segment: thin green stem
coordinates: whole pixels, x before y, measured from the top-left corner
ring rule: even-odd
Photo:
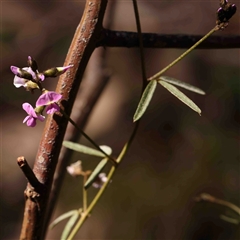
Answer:
[[[87,180],[87,176],[86,173],[83,177],[83,213],[85,213],[87,209],[87,191],[84,187],[85,184]]]
[[[166,67],[159,72],[152,76],[153,77],[148,78],[149,81],[155,79],[159,78],[160,76],[170,68],[175,65],[175,64],[181,60],[194,49],[207,38],[216,31],[219,29],[216,26],[204,36],[196,43],[190,48],[181,55]]]
[[[80,228],[83,224],[98,201],[103,194],[111,179],[116,170],[116,166],[112,166],[108,174],[107,179],[107,180],[98,192],[87,209],[82,215],[78,222],[73,229],[67,240],[72,240],[73,238],[77,233]],[[139,16],[138,14],[136,0],[133,0],[134,6],[135,15],[137,24],[138,34],[139,32],[140,51],[141,55],[142,73],[143,84],[142,85],[142,92],[143,92],[146,82],[146,77],[144,59],[143,51],[143,47],[141,33],[141,29],[140,25]],[[136,134],[140,121],[136,122],[132,133],[128,141],[124,146],[116,161],[118,166],[126,154]]]
[[[82,215],[78,222],[73,229],[67,240],[72,240],[75,235],[76,235],[78,231],[85,221],[96,204],[97,203],[104,192],[112,177],[115,172],[116,168],[115,166],[112,166],[107,177],[107,179],[108,179],[100,189],[94,198],[91,203],[86,210],[87,211],[83,211]],[[119,164],[123,158],[126,154],[134,138],[137,131],[139,124],[139,120],[135,125],[134,129],[131,135],[129,140],[124,146],[116,161]]]
[[[98,144],[93,141],[95,140],[93,140],[81,129],[80,129],[74,121],[61,109],[60,112],[61,110],[61,112],[76,129],[91,143],[109,159],[113,162],[114,166],[115,165],[117,164],[115,159],[114,159],[104,151],[100,148]]]
[[[220,199],[217,198],[211,195],[206,193],[203,193],[195,199],[198,201],[201,200],[209,202],[218,204],[229,208],[233,211],[240,215],[240,208],[234,204],[230,202]]]
[[[142,36],[140,20],[139,15],[138,9],[137,2],[136,0],[133,0],[133,6],[135,15],[137,30],[139,41],[140,52],[141,66],[142,74],[143,86],[144,88],[147,83],[146,78],[147,80],[146,74],[145,63],[144,52]]]

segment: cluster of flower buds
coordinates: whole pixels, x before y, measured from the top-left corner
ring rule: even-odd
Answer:
[[[36,124],[36,120],[44,121],[45,117],[42,115],[45,108],[47,114],[52,114],[61,110],[57,103],[62,97],[62,95],[52,91],[48,91],[42,87],[42,83],[46,78],[51,77],[56,77],[64,73],[74,65],[70,65],[65,67],[57,67],[46,70],[42,72],[38,72],[38,67],[36,61],[29,56],[28,59],[28,67],[20,68],[13,66],[9,67],[15,76],[13,83],[16,88],[24,87],[28,91],[32,92],[36,89],[38,89],[42,92],[36,103],[36,107],[34,108],[28,103],[23,103],[22,105],[23,109],[27,112],[28,116],[22,121],[30,127],[34,127]]]
[[[71,164],[71,165],[67,167],[67,170],[70,175],[74,177],[81,176],[86,176],[88,177],[91,173],[91,171],[90,170],[86,171],[83,171],[82,167],[82,163],[80,160],[76,162]],[[101,188],[105,182],[107,182],[108,179],[105,173],[100,173],[96,178],[92,185],[94,188]]]
[[[235,14],[237,9],[235,4],[231,4],[227,1],[229,0],[223,0],[221,1],[220,2],[220,7],[217,12],[217,19],[216,23],[221,30],[222,30],[228,26],[228,23],[231,17]]]

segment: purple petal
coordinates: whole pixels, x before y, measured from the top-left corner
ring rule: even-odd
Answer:
[[[55,102],[59,101],[62,97],[62,95],[57,93],[53,91],[49,91],[48,94],[50,101],[54,103]]]
[[[17,75],[19,72],[19,68],[15,66],[11,66],[10,68],[13,73],[13,74]]]
[[[22,106],[22,108],[26,111],[28,115],[33,117],[36,118],[37,118],[37,115],[33,107],[28,103],[23,103]]]
[[[56,104],[55,103],[48,105],[46,108],[46,113],[48,114],[52,114],[56,112],[59,112],[60,111],[60,107]]]
[[[57,69],[61,74],[65,72],[70,68],[74,66],[72,64],[64,67],[57,67]]]
[[[25,122],[27,126],[31,127],[35,127],[36,125],[36,119],[30,116],[27,116],[23,121],[24,124]]]
[[[30,116],[26,116],[23,121],[23,123],[24,123],[29,120]]]
[[[36,125],[36,119],[32,117],[30,117],[26,124],[27,124],[27,126],[31,127],[35,127]]]
[[[33,68],[29,67],[26,69],[22,68],[31,74],[34,80],[35,79],[36,81],[36,73],[31,69]]]
[[[17,76],[15,76],[14,79],[13,83],[16,88],[18,88],[22,86],[25,87],[26,80]]]
[[[42,81],[46,80],[45,79],[45,78],[44,74],[40,73],[38,73],[38,78]]]
[[[42,94],[38,99],[36,103],[36,105],[37,107],[42,106],[50,105],[51,104],[55,102],[56,102],[62,98],[62,95],[52,91],[49,91],[49,92]]]
[[[36,103],[36,107],[43,106],[45,106],[49,104],[49,99],[47,94],[42,94],[38,99]]]
[[[43,121],[45,120],[45,116],[41,115],[38,115],[37,118],[38,120]]]

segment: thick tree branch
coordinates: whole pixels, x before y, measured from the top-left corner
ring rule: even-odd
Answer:
[[[44,231],[42,231],[44,223],[44,218],[50,190],[63,139],[66,129],[68,121],[61,115],[54,114],[53,116],[48,117],[37,154],[33,170],[38,180],[43,186],[43,192],[38,196],[33,199],[32,197],[27,197],[25,206],[24,217],[20,239],[42,239],[44,235]],[[75,65],[65,74],[60,77],[56,90],[59,93],[63,95],[63,99],[61,103],[65,112],[70,115],[75,98],[85,69],[88,61],[94,49],[102,27],[102,22],[105,10],[107,4],[107,0],[88,0],[86,3],[84,12],[80,23],[77,29],[66,58],[64,66],[71,64]],[[27,192],[30,186],[28,184],[26,191]]]
[[[106,49],[102,48],[97,48],[99,49],[95,49],[88,64],[85,75],[78,94],[74,103],[73,113],[72,111],[71,117],[79,127],[83,129],[86,123],[88,118],[91,113],[94,106],[105,87],[110,77],[111,73],[105,66]],[[53,212],[56,205],[57,200],[63,180],[66,172],[66,168],[71,158],[73,151],[67,148],[62,148],[58,162],[53,181],[52,189],[50,195],[48,205],[48,210],[46,216],[45,224],[45,228],[47,228]],[[79,132],[75,128],[72,124],[68,124],[66,133],[64,139],[69,141],[76,142],[81,136]],[[109,28],[113,22],[112,17],[115,11],[115,2],[111,2],[108,6],[108,10],[105,16],[105,26]]]
[[[144,48],[189,48],[199,40],[203,37],[199,35],[175,34],[166,34],[146,33],[142,33],[143,43]],[[97,42],[97,46],[112,47],[126,47],[128,48],[139,47],[139,42],[137,33],[133,32],[118,31],[114,31],[106,29],[103,29],[101,36],[101,40]],[[212,49],[235,48],[240,48],[240,35],[235,35],[231,36],[211,36],[208,38],[201,44],[196,48],[200,49]]]

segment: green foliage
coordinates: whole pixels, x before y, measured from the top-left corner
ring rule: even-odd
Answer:
[[[74,214],[71,217],[65,226],[61,236],[61,240],[63,240],[67,239],[67,238],[76,222],[80,215],[78,211],[76,210]]]
[[[205,95],[205,92],[199,88],[198,88],[187,83],[181,81],[174,78],[173,78],[166,76],[160,76],[159,79],[160,80],[164,81],[169,83],[186,89],[193,92],[203,95]]]
[[[180,100],[192,109],[201,115],[201,110],[195,103],[179,90],[174,86],[164,81],[160,81],[162,80],[158,81],[159,83],[171,93]]]
[[[106,158],[102,159],[95,169],[94,169],[92,173],[89,177],[87,181],[84,186],[85,189],[87,189],[92,183],[96,178],[105,166],[107,164],[108,160],[109,159]]]
[[[240,220],[234,218],[224,215],[220,215],[220,218],[225,221],[230,223],[238,225],[240,222]]]
[[[70,211],[65,213],[61,215],[52,222],[49,227],[51,229],[55,227],[58,223],[70,217],[75,215],[75,214],[80,212],[77,210],[72,210]]]
[[[63,146],[72,150],[86,154],[99,157],[105,157],[105,155],[101,152],[98,150],[88,147],[84,145],[78,144],[80,143],[76,143],[69,141],[63,141]],[[100,147],[106,154],[111,155],[112,151],[112,149],[110,147],[106,146],[102,145],[104,146],[100,146]]]
[[[139,103],[136,111],[134,115],[133,120],[134,122],[140,119],[145,112],[151,100],[157,85],[157,81],[155,80],[153,80],[149,82],[143,93]]]

